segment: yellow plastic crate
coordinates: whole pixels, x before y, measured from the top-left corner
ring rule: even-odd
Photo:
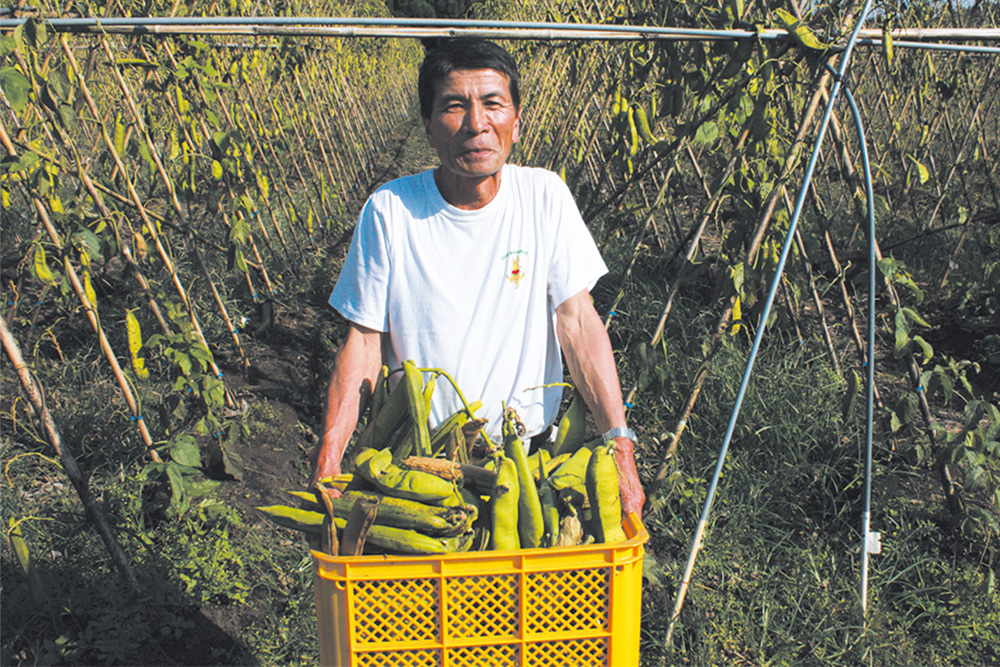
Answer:
[[[320,656],[323,665],[406,667],[600,666],[623,667],[638,665],[643,553],[648,534],[638,518],[630,514],[623,523],[628,540],[622,543],[509,551],[489,551],[413,557],[387,556],[333,557],[313,550]]]

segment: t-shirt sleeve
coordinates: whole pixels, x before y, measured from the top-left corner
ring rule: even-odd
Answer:
[[[554,173],[548,186],[550,201],[550,215],[557,224],[553,226],[552,251],[548,292],[555,308],[584,289],[591,290],[608,269],[590,232],[584,222],[569,187]]]
[[[389,256],[386,230],[383,217],[379,213],[371,198],[366,204],[359,218],[345,262],[329,299],[329,304],[347,319],[362,326],[382,332],[388,331]]]

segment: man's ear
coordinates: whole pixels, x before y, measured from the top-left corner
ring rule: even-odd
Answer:
[[[512,143],[516,143],[519,139],[520,134],[521,112],[520,108],[519,108],[515,119],[512,136]]]

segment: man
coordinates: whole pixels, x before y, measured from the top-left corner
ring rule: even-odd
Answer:
[[[393,369],[409,358],[419,367],[440,368],[450,374],[466,397],[484,402],[478,416],[487,418],[487,433],[500,433],[502,404],[514,408],[535,443],[544,438],[556,416],[562,394],[562,350],[574,385],[580,390],[601,432],[617,441],[623,510],[639,512],[645,500],[633,458],[634,436],[628,428],[612,348],[588,291],[607,270],[565,184],[552,172],[505,164],[520,131],[520,90],[516,63],[506,50],[480,39],[451,40],[429,52],[422,66],[418,84],[422,118],[428,142],[441,161],[438,168],[390,182],[374,193],[361,213],[350,251],[329,302],[351,323],[347,338],[337,355],[328,391],[323,438],[318,451],[314,480],[339,472],[343,452],[366,405],[383,362]],[[430,421],[438,423],[461,406],[456,393],[441,380],[437,381]]]

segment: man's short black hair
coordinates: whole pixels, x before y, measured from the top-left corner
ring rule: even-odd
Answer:
[[[507,77],[512,100],[516,108],[520,108],[519,76],[516,62],[509,52],[494,43],[478,38],[457,38],[444,41],[429,50],[421,66],[418,81],[418,92],[421,116],[428,119],[432,111],[436,85],[455,70],[491,69],[499,72]]]

